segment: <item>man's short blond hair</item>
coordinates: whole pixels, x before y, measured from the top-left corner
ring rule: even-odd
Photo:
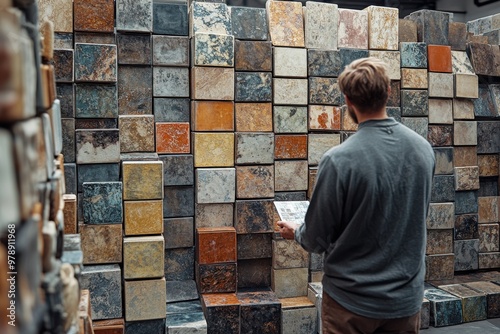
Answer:
[[[381,109],[386,105],[388,98],[390,84],[390,80],[387,73],[387,65],[382,61],[376,58],[371,57],[367,58],[362,58],[354,61],[348,65],[338,78],[338,82],[340,89],[358,109],[362,112],[368,113],[377,111]]]

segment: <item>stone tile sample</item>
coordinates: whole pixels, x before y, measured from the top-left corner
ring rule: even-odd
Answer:
[[[189,97],[189,68],[164,67],[153,67],[153,97]]]
[[[178,302],[174,302],[168,301],[167,304],[167,314],[191,313],[195,313],[202,312],[201,301],[200,303],[198,293],[195,298],[193,293],[193,298],[189,298],[189,300],[182,301]],[[187,287],[192,287],[193,281],[176,281],[172,282],[177,284],[182,283]],[[199,300],[193,300],[197,298]]]
[[[235,71],[272,71],[272,46],[271,42],[265,41],[245,41],[235,40]],[[247,9],[253,9],[252,7]]]
[[[155,147],[154,136],[155,132],[154,123],[154,115],[125,115],[119,117],[120,143],[120,152],[155,152]]]
[[[490,253],[479,253],[479,269],[489,269],[498,268],[500,265],[500,253],[498,252],[494,252]]]
[[[203,309],[207,323],[207,332],[216,334],[233,333],[239,333],[240,315],[240,303],[235,293],[228,293],[226,294],[201,294],[201,300]]]
[[[54,49],[54,71],[55,79],[57,83],[64,82],[69,82],[67,83],[73,82],[74,78],[74,50],[66,49]]]
[[[194,187],[190,186],[177,186],[175,187],[165,187],[164,190],[165,195],[163,202],[163,214],[164,218],[183,217],[194,216],[194,201],[195,203]]]
[[[305,44],[306,48],[310,49],[337,50],[339,16],[338,9],[338,5],[335,4],[307,1],[305,6],[304,13]]]
[[[336,50],[331,50],[307,49],[308,73],[309,76],[328,77],[336,77],[340,76],[342,64],[340,56],[340,51]]]
[[[195,33],[200,32],[229,35],[232,35],[231,16],[228,6],[224,3],[220,3],[198,2],[196,1],[191,3],[191,6],[189,10],[190,36],[194,36]]]
[[[472,146],[477,145],[477,123],[474,121],[454,121],[454,145],[461,145],[465,146],[468,145]]]
[[[235,262],[237,257],[236,242],[236,230],[232,227],[220,227],[216,228],[196,228],[196,252],[197,262],[200,264],[227,263]]]
[[[84,222],[87,224],[121,224],[123,219],[122,194],[122,182],[87,182],[83,184],[83,206]]]
[[[429,84],[429,97],[454,98],[454,81],[453,74],[445,73],[441,73],[429,72],[428,82]]]
[[[158,319],[154,320],[130,321],[125,321],[125,334],[142,334],[162,332],[165,330],[165,319]]]
[[[272,102],[272,89],[271,85],[272,75],[270,72],[236,72],[235,85],[235,101],[240,102]]]
[[[398,32],[399,42],[407,42],[416,43],[417,41],[417,26],[416,22],[406,19],[399,19],[399,30]]]
[[[133,0],[116,0],[116,30],[121,31],[151,32],[153,23],[153,0],[147,0],[135,1]]]
[[[432,146],[451,146],[453,142],[453,127],[446,125],[429,125],[428,133],[428,137],[427,139]]]
[[[273,75],[276,77],[307,77],[307,50],[303,48],[273,47]]]
[[[453,203],[431,203],[429,206],[428,214],[426,222],[427,229],[454,229],[455,213],[455,207]]]
[[[74,42],[77,43],[81,43],[102,44],[116,44],[115,34],[109,33],[102,33],[82,32],[75,32],[74,35]]]
[[[490,318],[498,317],[500,314],[500,289],[498,285],[491,282],[481,281],[474,282],[466,283],[464,285],[476,291],[486,294],[487,302],[487,317]]]
[[[164,273],[164,237],[160,235],[157,236],[125,237],[123,241],[123,269],[124,279],[155,278],[163,277]]]
[[[75,81],[84,82],[117,82],[117,50],[116,45],[98,44],[87,44],[75,43],[75,67],[74,71],[75,75]]]
[[[425,280],[435,280],[452,279],[454,276],[454,254],[442,254],[440,255],[432,255],[426,256],[425,260],[426,264],[426,273]]]
[[[152,89],[153,75],[151,67],[125,66],[118,66],[118,106],[120,115],[147,114],[151,114],[152,106],[152,97],[153,87]]]
[[[428,92],[425,90],[406,90],[402,89],[401,92],[401,108],[402,116],[427,116],[429,113]]]
[[[454,170],[453,159],[453,148],[434,148],[434,151],[436,160],[435,175],[448,174],[453,174]]]
[[[391,80],[401,80],[400,62],[401,64],[400,57],[400,51],[378,51],[370,50],[369,53],[370,57],[375,57],[383,61],[387,64],[387,74]]]
[[[492,121],[479,121],[477,124],[478,140],[477,153],[483,154],[498,153],[500,152],[500,137],[496,135],[500,129],[499,123]]]
[[[286,298],[280,299],[282,306],[282,312],[281,316],[282,320],[281,324],[283,332],[293,334],[312,333],[317,330],[318,322],[318,311],[314,304],[310,302],[307,297],[297,297],[295,298]]]
[[[428,120],[426,117],[402,117],[401,119],[401,123],[416,132],[420,135],[426,139],[428,138]],[[404,106],[402,109],[402,115],[404,116]],[[402,98],[403,100],[403,96],[402,94]]]
[[[106,182],[119,181],[119,164],[118,163],[114,164],[92,164],[78,165],[77,189],[78,193],[83,191],[83,182]]]
[[[429,124],[453,124],[453,115],[452,100],[448,99],[429,98],[428,102],[429,104]]]
[[[229,227],[233,226],[234,209],[232,203],[206,204],[201,204],[195,203],[195,221],[196,227]]]
[[[308,165],[307,160],[298,160],[294,161],[275,161],[275,191],[290,191],[307,190],[308,184]]]
[[[242,199],[251,198],[274,197],[274,169],[272,165],[258,165],[254,166],[236,166],[236,198]]]
[[[273,216],[273,211],[274,209],[272,200],[237,200],[235,206],[235,216],[234,225],[238,234],[255,233],[267,233],[272,232]]]
[[[435,203],[436,202],[453,202],[455,194],[454,191],[454,175],[435,175],[433,181],[433,188],[431,196],[431,202]]]
[[[292,268],[290,269],[272,269],[272,288],[278,298],[286,298],[303,296],[307,296],[308,272],[308,268]]]
[[[125,280],[124,284],[125,304],[125,321],[134,321],[156,319],[164,319],[166,312],[166,284],[165,277],[161,279],[154,279],[130,281]]]
[[[169,281],[184,280],[194,280],[194,264],[195,262],[194,257],[194,247],[190,248],[169,249],[165,251],[165,279]]]
[[[64,184],[65,194],[77,194],[77,177],[76,164],[74,163],[68,163],[63,165],[61,169],[63,171],[64,177]]]
[[[308,87],[308,83],[307,79],[296,79],[274,78],[273,81],[273,100],[274,104],[284,104],[303,105],[307,105],[308,101],[308,95],[307,97]]]
[[[398,50],[399,44],[398,40],[399,22],[399,12],[397,9],[393,8],[374,6],[370,6],[364,9],[364,10],[368,12],[368,41],[369,49],[390,50]]]
[[[495,196],[499,195],[498,189],[499,185],[498,179],[494,178],[481,178],[480,181],[480,188],[478,192],[478,196]]]
[[[453,51],[452,49],[451,53],[452,59],[452,65],[453,73],[468,74],[474,74],[474,70],[467,54],[465,51]]]
[[[307,133],[308,115],[307,107],[288,106],[274,106],[274,133]],[[328,108],[330,107],[315,106],[316,109],[321,108]]]
[[[467,35],[467,27],[465,23],[461,22],[449,22],[448,40],[452,50],[462,51],[466,51]]]
[[[461,119],[474,119],[474,106],[473,102],[469,99],[453,99],[453,115],[454,119],[458,120]]]
[[[236,263],[217,263],[213,264],[196,264],[196,279],[198,286],[198,291],[203,294],[208,293],[223,293],[236,292],[237,286],[237,267]]]
[[[355,60],[362,58],[369,57],[369,50],[350,48],[340,48],[339,50],[342,64],[341,69],[341,73],[345,68],[345,67],[351,63]]]
[[[492,73],[495,73],[494,68],[494,60],[493,51],[491,45],[487,44],[473,43],[467,43],[467,53],[469,56],[474,69],[474,72],[479,75],[488,75]]]
[[[455,264],[455,271],[477,270],[479,265],[478,261],[479,245],[479,239],[472,239],[470,240],[457,240],[454,242]]]
[[[478,230],[478,214],[461,214],[455,216],[455,240],[479,239]]]
[[[119,265],[114,265],[90,265],[83,268],[81,275],[80,283],[81,289],[89,290],[92,296],[90,299],[92,320],[122,318],[122,296],[121,273]]]
[[[339,8],[338,10],[339,14],[338,37],[338,47],[341,48],[368,49],[368,13],[367,11]]]
[[[75,130],[76,152],[76,160],[78,164],[93,163],[110,163],[119,161],[119,130]]]
[[[255,40],[264,41],[268,39],[268,28],[266,14],[266,10],[263,8],[255,8],[247,7],[231,6],[230,10],[232,29],[232,34],[236,38],[242,40]]]
[[[278,239],[272,241],[273,260],[272,264],[274,269],[300,268],[309,267],[309,253],[304,250],[295,240]]]
[[[237,297],[240,303],[240,331],[246,333],[252,333],[256,332],[261,333],[281,333],[281,304],[279,300],[273,292],[264,290],[264,291],[237,292]]]
[[[271,132],[273,129],[273,120],[272,103],[235,103],[235,119],[236,131],[241,132]]]
[[[74,103],[75,97],[74,88],[73,84],[66,84],[58,83],[56,86],[56,94],[57,94],[56,98],[60,100],[61,104],[61,118],[70,118],[75,117],[75,112]]]
[[[73,5],[67,1],[61,0],[41,0],[38,4],[38,21],[41,22],[45,19],[53,22],[54,26],[54,32],[64,32],[69,33],[73,32]],[[23,6],[28,6],[28,4],[23,4]]]
[[[236,173],[234,168],[200,168],[196,170],[196,182],[197,186],[196,199],[196,203],[231,203],[235,201]]]
[[[124,211],[124,232],[126,236],[137,235],[142,235],[159,234],[163,233],[163,203],[159,200],[149,200],[145,201],[124,201],[123,205]]]
[[[402,68],[401,71],[401,88],[406,89],[428,89],[428,77],[427,79],[428,74],[426,69],[422,69]]]
[[[460,147],[456,146],[458,147],[454,147],[454,161],[455,167],[470,166],[476,166],[478,165],[477,156],[477,150],[475,146],[464,147]]]
[[[390,85],[391,89],[388,99],[387,103],[387,107],[395,107],[400,108],[401,106],[401,82],[399,81],[391,81]]]
[[[79,232],[81,236],[81,245],[83,253],[83,265],[91,264],[122,263],[122,228],[121,224],[114,224],[104,225],[102,224],[96,225],[83,224],[79,226]]]
[[[343,96],[341,92],[336,78],[309,77],[309,103],[314,104],[339,105],[343,105]]]
[[[190,122],[190,117],[191,108],[190,106],[191,102],[189,98],[154,98],[153,103],[154,114],[155,118],[155,122]]]
[[[275,135],[274,156],[275,159],[303,159],[307,158],[307,135]]]
[[[452,66],[451,47],[444,45],[427,45],[428,64],[428,68],[430,72],[435,72],[452,73]]]
[[[136,200],[159,199],[163,199],[163,165],[161,161],[123,161],[122,166],[123,194],[123,200]]]
[[[275,138],[273,133],[238,133],[235,134],[235,164],[272,164],[274,161],[274,156]]]
[[[63,194],[64,206],[63,212],[64,218],[64,234],[77,234],[77,199],[75,194]]]
[[[309,130],[340,130],[340,126],[341,110],[339,107],[329,106],[313,105],[309,105]]]
[[[265,258],[261,259],[238,260],[238,289],[247,288],[269,288],[271,285],[271,271],[272,267],[271,262],[271,258]],[[261,234],[251,234],[256,236]]]
[[[451,13],[437,11],[424,9],[423,10],[415,11],[404,18],[415,22],[417,26],[417,36],[418,42],[423,42],[434,45],[449,45],[448,39],[449,23],[451,20]]]
[[[474,98],[472,99],[478,98],[478,76],[471,74],[455,74],[455,97],[460,98]]]
[[[340,135],[336,134],[309,134],[308,137],[308,161],[309,165],[317,165],[319,162],[323,154],[329,149],[340,144]]]
[[[159,160],[163,162],[163,168],[164,174],[163,178],[165,186],[169,186],[194,185],[194,164],[192,155],[160,155]]]
[[[190,127],[189,123],[185,122],[158,122],[155,124],[156,128],[156,151],[161,154],[162,153],[175,154],[190,153]]]
[[[194,164],[195,167],[232,167],[234,164],[234,133],[228,133],[224,132],[218,133],[207,133],[195,132],[193,138]]]
[[[478,196],[477,192],[473,191],[469,191],[467,192],[462,192],[456,193],[455,200],[455,214],[474,213],[478,213]]]
[[[453,252],[453,229],[430,230],[428,228],[427,233],[426,255],[439,254],[444,254]]]
[[[152,26],[154,34],[182,36],[187,36],[189,32],[188,7],[186,3],[170,3],[155,1],[153,1],[153,19]]]
[[[430,322],[434,327],[438,327],[454,325],[462,323],[463,318],[462,315],[462,306],[461,299],[443,290],[434,288],[424,290],[424,298],[428,299],[430,303]]]
[[[165,249],[179,248],[194,247],[194,224],[193,217],[182,217],[180,218],[171,218],[163,220],[165,240]]]
[[[199,32],[194,34],[192,41],[193,45],[193,66],[209,66],[234,67],[234,35],[213,34]]]
[[[498,196],[490,196],[486,197],[478,197],[478,201],[479,223],[494,223],[500,221],[499,214],[499,210],[500,204]]]
[[[479,238],[479,252],[499,252],[499,224],[479,224],[478,228]]]
[[[183,314],[179,313],[175,314],[170,314],[166,319],[166,326],[168,333],[177,334],[185,333],[188,331],[193,331],[201,333],[207,333],[207,323],[203,314],[203,312],[191,312]]]
[[[118,63],[128,65],[151,65],[152,40],[150,34],[117,34],[118,59]]]
[[[272,257],[272,237],[270,233],[261,233],[257,234],[237,234],[237,256],[238,260],[259,259]]]
[[[302,4],[297,2],[280,2],[268,1],[266,3],[267,17],[268,20],[270,37],[273,45],[277,46],[305,47],[305,43],[303,15]]]
[[[234,86],[235,74],[233,68],[202,67],[193,67],[191,71],[191,98],[199,100],[234,100]]]
[[[484,177],[495,176],[499,175],[500,170],[499,168],[499,164],[500,160],[498,155],[492,155],[478,155],[478,161],[479,171],[480,177]]]
[[[118,108],[117,89],[116,85],[79,84],[77,84],[75,88],[75,105],[76,117],[81,118],[118,118]]]
[[[495,117],[496,115],[494,103],[488,85],[480,84],[478,87],[478,99],[473,100],[474,108],[474,113],[476,117]]]
[[[494,104],[495,110],[495,117],[496,117],[500,116],[500,84],[490,84],[489,87],[490,93]],[[499,69],[500,67],[500,61],[499,63]],[[476,98],[478,97],[476,94]]]
[[[450,285],[444,285],[439,286],[439,289],[443,290],[462,299],[462,306],[463,322],[468,322],[481,320],[485,320],[487,317],[487,311],[486,295],[482,293],[476,291],[470,288],[460,284],[454,284]]]

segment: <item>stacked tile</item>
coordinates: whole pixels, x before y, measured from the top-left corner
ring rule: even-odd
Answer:
[[[456,325],[462,323],[463,319],[463,312],[462,299],[442,289],[439,289],[432,286],[426,286],[424,293],[424,297],[430,302],[430,325],[437,327]]]
[[[284,298],[280,299],[281,305],[281,325],[282,333],[299,334],[314,333],[318,333],[318,312],[315,304],[306,297],[297,297],[293,298]]]

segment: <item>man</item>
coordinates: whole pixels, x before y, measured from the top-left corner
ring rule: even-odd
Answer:
[[[287,222],[278,222],[283,237],[297,240],[308,252],[325,253],[323,288],[322,321],[324,333],[418,333],[420,324],[420,310],[423,298],[425,267],[424,260],[426,240],[426,219],[430,196],[435,163],[434,153],[428,142],[418,134],[386,115],[386,103],[391,89],[384,62],[374,58],[363,58],[353,62],[343,71],[338,80],[340,89],[344,95],[349,114],[359,125],[358,131],[342,144],[331,149],[325,153],[319,164],[315,187],[303,225],[297,225]]]

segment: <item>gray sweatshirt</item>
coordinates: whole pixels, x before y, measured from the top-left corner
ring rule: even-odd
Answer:
[[[315,187],[303,225],[296,229],[295,238],[308,252],[325,253],[323,288],[326,293],[345,308],[355,313],[366,317],[383,319],[410,316],[420,311],[423,296],[425,268],[426,220],[431,191],[435,162],[434,153],[429,143],[418,134],[391,118],[381,120],[371,120],[361,123],[357,132],[342,144],[327,151],[320,161]]]

